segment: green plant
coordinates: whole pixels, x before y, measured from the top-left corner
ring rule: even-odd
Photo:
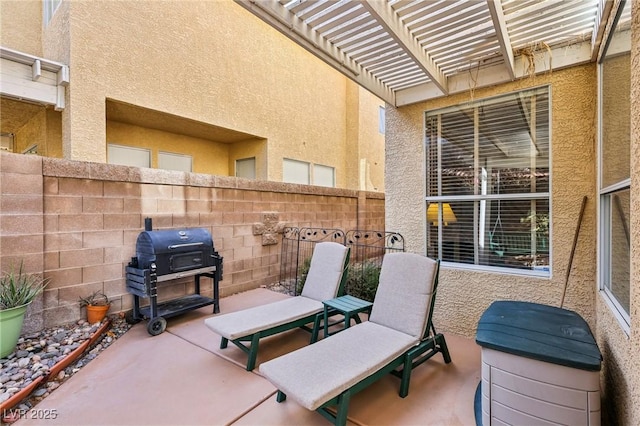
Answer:
[[[521,218],[521,223],[532,223],[533,221],[535,227],[535,231],[539,233],[544,233],[548,234],[549,228],[549,215],[541,213],[533,214],[530,210],[528,216]]]
[[[12,266],[11,272],[3,272],[0,278],[0,310],[13,308],[31,303],[44,289],[48,283],[48,279],[44,279],[38,275],[34,274],[25,273],[23,262],[21,262],[17,274]]]
[[[311,258],[309,257],[304,260],[302,265],[300,268],[300,274],[299,272],[300,277],[296,284],[296,290],[295,295],[300,295],[301,294],[310,268]]]
[[[357,266],[351,267],[349,270],[349,275],[347,281],[347,291],[349,295],[371,302],[373,302],[379,283],[379,277],[381,268],[379,264],[372,262],[365,262]]]
[[[108,306],[110,303],[108,298],[103,292],[98,290],[94,292],[87,296],[80,296],[79,301],[80,307],[93,306]]]

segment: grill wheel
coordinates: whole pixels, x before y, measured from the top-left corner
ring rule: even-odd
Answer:
[[[150,320],[147,325],[147,329],[149,334],[153,336],[157,336],[166,330],[167,323],[166,319],[162,317],[157,317]]]

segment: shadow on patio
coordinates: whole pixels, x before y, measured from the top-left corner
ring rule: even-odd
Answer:
[[[54,420],[47,420],[47,424],[120,425],[162,424],[181,425],[213,424],[218,425],[325,425],[329,424],[320,414],[306,410],[291,400],[278,404],[275,398],[276,388],[259,374],[259,368],[250,373],[245,370],[246,355],[232,344],[225,350],[219,350],[220,337],[211,332],[202,321],[211,315],[211,306],[169,319],[166,332],[154,337],[147,333],[146,322],[139,323],[36,407],[41,411],[54,409],[58,417]],[[431,425],[475,425],[473,409],[474,392],[480,379],[480,349],[472,339],[445,334],[453,362],[445,366],[440,353],[413,371],[409,396],[403,399],[398,396],[399,379],[389,375],[352,397],[349,413],[349,424],[366,425],[378,424]],[[308,344],[309,334],[299,329],[261,340],[258,364]],[[221,311],[225,313],[289,297],[266,289],[257,289],[221,299]],[[42,423],[41,419],[24,419],[15,424],[20,425]]]

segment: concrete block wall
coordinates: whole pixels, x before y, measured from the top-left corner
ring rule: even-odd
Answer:
[[[133,298],[125,289],[124,268],[135,254],[135,243],[147,217],[152,219],[154,229],[190,227],[204,227],[212,233],[215,248],[224,258],[224,277],[220,285],[221,297],[278,281],[280,264],[281,236],[276,236],[276,244],[264,245],[263,231],[284,226],[384,230],[384,194],[378,193],[261,181],[151,169],[145,169],[5,153],[0,153],[0,266],[6,271],[12,263],[23,261],[28,272],[43,273],[50,281],[42,299],[30,309],[31,320],[24,325],[27,331],[78,320],[85,315],[78,305],[78,297],[96,290],[103,290],[112,300],[111,313],[132,309]],[[161,284],[159,300],[175,298],[193,291],[193,277]],[[211,279],[202,278],[202,294],[212,294]],[[277,220],[275,227],[264,222],[274,215]]]

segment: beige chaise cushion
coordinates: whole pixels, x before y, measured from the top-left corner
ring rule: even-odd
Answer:
[[[301,295],[292,298],[222,315],[214,316],[205,320],[205,325],[214,332],[227,339],[233,340],[254,334],[254,333],[292,322],[323,311],[323,300],[335,298],[339,290],[349,249],[342,244],[331,242],[316,243],[304,287]]]
[[[298,296],[243,310],[209,318],[204,321],[206,326],[213,331],[223,337],[232,340],[253,334],[259,331],[267,329],[294,321],[322,311],[323,307],[322,302],[302,296]]]
[[[417,344],[419,340],[408,335],[371,322],[364,322],[314,344],[276,358],[260,365],[259,372],[289,397],[308,409],[315,410],[323,404],[381,368],[402,354],[409,348]]]

